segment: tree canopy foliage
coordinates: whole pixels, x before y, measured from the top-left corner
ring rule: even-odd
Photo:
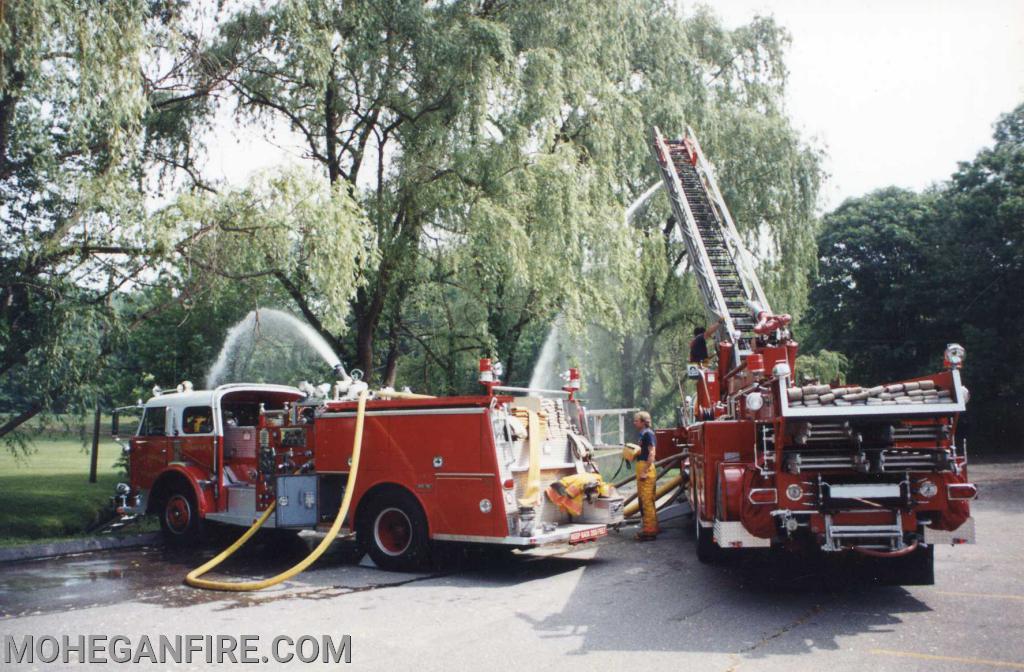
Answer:
[[[972,391],[971,413],[967,416],[976,433],[1005,440],[1004,432],[1020,433],[1009,420],[1020,416],[1019,401],[1012,375],[1024,362],[1015,342],[1024,329],[1024,309],[1018,289],[1024,282],[1024,108],[1024,104],[997,120],[992,147],[981,150],[972,162],[962,162],[948,181],[920,194],[890,187],[846,202],[824,218],[819,244],[819,281],[811,293],[810,322],[812,343],[839,350],[850,359],[850,377],[870,383],[915,376],[940,366],[944,347],[951,342],[960,342],[968,352],[963,378]]]
[[[114,319],[113,298],[148,265],[152,256],[145,248],[141,195],[133,184],[146,97],[138,67],[144,48],[147,11],[143,2],[119,2],[106,5],[45,0],[0,3],[0,315],[0,398],[11,415],[0,426],[0,437],[60,400],[77,399],[94,384],[95,363],[110,352],[120,321]]]
[[[935,342],[960,337],[974,353],[995,352],[1010,323],[994,325],[982,315],[1006,314],[1017,261],[1007,231],[1019,226],[1020,114],[1001,121],[995,149],[962,166],[948,186],[920,195],[888,190],[845,204],[829,217],[816,247],[821,154],[795,131],[785,111],[787,33],[768,17],[728,30],[708,8],[684,9],[670,0],[511,2],[492,0],[357,2],[290,0],[274,3],[119,0],[103,3],[1,0],[0,5],[0,360],[1,437],[40,411],[131,400],[151,384],[203,379],[229,327],[257,306],[274,306],[304,317],[345,360],[377,382],[441,393],[475,390],[473,360],[484,355],[503,360],[512,383],[526,383],[551,324],[559,320],[569,363],[582,365],[591,397],[618,405],[651,407],[663,421],[674,411],[692,328],[706,321],[663,195],[657,195],[624,222],[625,210],[658,179],[646,136],[653,124],[672,137],[692,126],[717,170],[722,190],[776,309],[794,314],[812,348],[837,348],[814,359],[820,376],[848,365],[857,377],[889,377],[931,358]],[[225,115],[243,132],[292,133],[304,150],[296,166],[257,174],[245,186],[219,183],[205,167],[216,152]],[[922,309],[937,285],[965,306],[948,321]],[[972,256],[950,273],[947,255],[953,242]]]

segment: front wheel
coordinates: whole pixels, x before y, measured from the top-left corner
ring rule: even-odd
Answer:
[[[417,500],[407,492],[399,490],[390,490],[376,495],[361,514],[357,529],[357,539],[377,566],[388,571],[413,571],[422,567],[429,555],[429,542],[427,520]]]
[[[175,547],[182,547],[193,546],[199,543],[202,535],[202,521],[200,517],[195,494],[191,488],[184,484],[179,483],[171,486],[160,510],[160,520],[163,537],[166,544]]]

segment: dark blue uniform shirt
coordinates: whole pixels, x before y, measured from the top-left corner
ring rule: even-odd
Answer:
[[[652,450],[656,448],[656,439],[654,431],[648,427],[641,431],[639,439],[640,451],[637,458],[639,460],[648,461]]]

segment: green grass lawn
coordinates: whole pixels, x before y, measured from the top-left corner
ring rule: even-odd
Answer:
[[[100,519],[101,513],[107,506],[115,485],[122,477],[114,466],[122,449],[107,437],[101,437],[98,465],[98,478],[95,484],[88,483],[89,454],[79,438],[48,438],[35,439],[30,454],[17,457],[6,451],[0,452],[0,545],[14,545],[45,539],[71,536],[83,533]]]

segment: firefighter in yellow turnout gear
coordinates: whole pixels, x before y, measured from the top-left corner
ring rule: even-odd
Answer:
[[[639,541],[653,541],[661,530],[658,524],[655,499],[656,481],[656,470],[654,464],[656,460],[656,440],[654,432],[651,428],[651,417],[648,412],[642,411],[634,415],[634,427],[640,432],[639,441],[639,449],[636,453],[637,488],[640,505],[642,524],[641,530],[635,538]]]

